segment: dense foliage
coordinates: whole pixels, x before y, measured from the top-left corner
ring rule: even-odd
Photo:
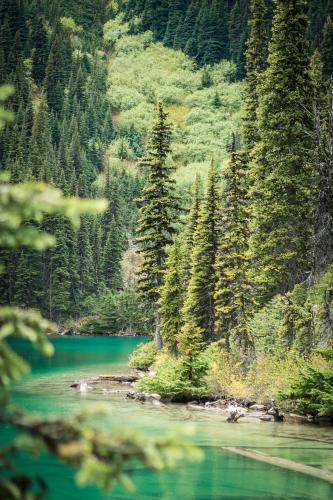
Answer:
[[[219,170],[213,164],[208,172],[206,192],[203,200],[199,202],[198,185],[194,188],[189,212],[184,227],[179,228],[179,236],[169,248],[160,301],[162,336],[166,341],[164,349],[155,355],[151,373],[140,381],[139,386],[175,400],[200,397],[223,392],[229,395],[228,382],[235,392],[246,397],[257,394],[256,388],[261,387],[263,394],[277,397],[279,389],[288,390],[288,374],[295,376],[289,397],[295,399],[295,407],[305,412],[302,396],[307,383],[322,382],[330,394],[331,367],[323,373],[312,364],[311,354],[316,347],[332,346],[331,319],[331,270],[332,254],[329,243],[332,235],[330,192],[332,184],[332,89],[327,80],[327,63],[322,64],[318,50],[311,57],[307,12],[304,0],[279,0],[275,1],[271,30],[266,16],[272,11],[265,2],[252,0],[246,56],[247,78],[245,92],[244,125],[240,139],[235,135],[229,147],[229,160]],[[321,413],[328,414],[329,398],[325,392],[319,402],[315,400],[316,388],[309,391],[309,403]],[[286,375],[276,380],[279,365],[286,367]],[[323,36],[320,47],[326,50]],[[305,375],[301,367],[308,365]]]
[[[40,250],[25,244],[19,247],[1,245],[0,303],[38,310],[70,331],[89,333],[152,333],[154,317],[156,346],[141,347],[131,360],[132,366],[155,369],[140,381],[140,387],[174,398],[205,397],[215,387],[226,389],[220,378],[226,375],[242,387],[261,386],[261,373],[277,373],[276,364],[299,367],[315,348],[332,346],[332,316],[333,208],[332,201],[333,87],[332,2],[309,0],[222,0],[136,0],[113,2],[27,2],[0,3],[1,42],[0,65],[5,81],[16,86],[8,105],[17,118],[13,125],[4,127],[1,136],[1,169],[10,171],[12,183],[45,182],[69,195],[91,198],[105,197],[110,202],[104,214],[80,215],[80,229],[76,232],[63,213],[47,213],[42,220],[31,213],[25,224],[26,234],[54,233],[57,245]],[[269,384],[272,396],[278,389]],[[203,190],[198,174],[206,184]]]

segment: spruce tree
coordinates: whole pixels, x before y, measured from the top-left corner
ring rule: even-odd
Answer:
[[[313,80],[314,96],[314,116],[315,138],[315,152],[313,161],[316,171],[315,186],[313,198],[314,209],[313,214],[313,229],[312,246],[313,260],[312,269],[316,278],[333,262],[333,185],[332,181],[333,167],[333,83],[330,84],[328,95],[323,92],[323,66],[321,61],[319,52],[315,51],[311,61],[311,75]]]
[[[179,334],[182,323],[182,316],[181,311],[183,303],[183,293],[181,267],[181,254],[179,242],[176,239],[173,245],[171,246],[168,257],[166,261],[166,270],[164,283],[162,287],[159,301],[161,316],[161,334],[164,348],[173,354],[177,354],[177,335]]]
[[[191,260],[189,257],[192,253],[194,242],[194,237],[197,227],[199,218],[202,195],[201,191],[202,191],[201,178],[197,175],[194,182],[192,186],[191,199],[191,204],[187,218],[186,225],[184,233],[183,248],[183,258],[182,271],[184,284],[186,287],[190,278],[191,266]]]
[[[324,78],[327,80],[333,77],[333,22],[332,17],[328,16],[324,26],[323,34],[323,38],[321,46],[321,52],[322,60],[324,67]]]
[[[220,239],[218,247],[215,267],[216,275],[216,283],[214,299],[215,303],[215,314],[216,318],[215,329],[216,337],[225,339],[227,349],[231,343],[244,353],[248,353],[251,344],[247,327],[247,320],[249,316],[249,307],[251,303],[251,287],[248,280],[248,273],[249,263],[248,259],[249,215],[246,184],[246,169],[241,157],[233,145],[228,164],[224,167],[222,178],[223,187],[221,200],[221,208],[219,214]]]
[[[94,292],[94,265],[93,252],[90,240],[91,231],[90,230],[91,226],[91,222],[88,217],[82,217],[81,222],[80,229],[78,235],[78,246],[79,260],[80,282],[81,292],[83,298],[87,297],[90,293]]]
[[[43,82],[45,77],[45,73],[49,52],[49,43],[46,30],[45,30],[42,19],[40,17],[36,20],[34,20],[33,29],[33,50],[32,65],[33,63],[32,71],[32,75],[37,85],[41,85]]]
[[[115,220],[113,218],[108,228],[108,233],[103,253],[103,276],[105,285],[110,289],[116,291],[121,289],[123,285],[122,280],[122,269],[121,265],[123,246],[121,231]]]
[[[266,6],[266,0],[252,0],[251,5],[251,15],[249,23],[249,37],[247,42],[246,57],[246,90],[245,111],[243,123],[243,130],[245,145],[248,152],[252,150],[258,140],[258,134],[257,111],[259,103],[259,86],[262,80],[264,72],[266,68],[268,52],[268,32],[266,16],[267,11]]]
[[[137,230],[138,236],[137,240],[140,246],[143,260],[139,273],[139,290],[141,295],[149,304],[155,308],[156,332],[155,339],[157,348],[162,348],[162,341],[160,333],[160,314],[156,304],[159,298],[165,269],[166,247],[172,242],[172,235],[175,231],[174,226],[178,204],[178,200],[174,193],[175,182],[171,176],[173,169],[167,162],[167,158],[170,151],[171,133],[171,126],[167,120],[167,116],[160,102],[157,108],[157,117],[151,132],[147,150],[147,156],[141,161],[141,167],[147,171],[147,182],[144,188],[142,198],[138,201],[141,205],[139,222]]]
[[[53,174],[51,166],[54,166],[55,158],[52,142],[51,130],[48,109],[44,96],[42,96],[35,113],[32,131],[29,148],[28,164],[36,180],[51,181]]]
[[[201,331],[202,341],[208,342],[213,339],[215,318],[214,294],[216,283],[215,261],[218,244],[218,226],[217,221],[218,217],[219,195],[219,177],[214,162],[212,162],[209,170],[207,182],[207,188],[205,196],[201,206],[200,215],[194,238],[194,244],[192,253],[191,272],[190,279],[183,309],[184,321],[185,325],[191,325],[196,332]],[[189,326],[185,326],[186,331]]]
[[[260,140],[254,151],[254,161],[251,167],[252,199],[252,223],[251,250],[254,261],[253,278],[257,282],[258,297],[264,300],[277,293],[289,291],[296,282],[303,280],[309,267],[310,191],[312,180],[312,170],[309,164],[312,145],[309,135],[311,128],[310,112],[311,108],[311,88],[307,37],[307,19],[304,13],[304,0],[277,0],[274,18],[272,37],[269,47],[268,65],[260,91],[260,102],[258,112],[258,120]]]

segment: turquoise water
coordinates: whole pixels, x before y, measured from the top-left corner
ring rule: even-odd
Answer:
[[[75,380],[105,374],[127,372],[126,363],[128,355],[140,340],[136,338],[83,337],[79,338],[57,338],[52,340],[56,349],[55,357],[46,360],[26,344],[20,342],[15,345],[33,366],[32,374],[15,387],[13,397],[16,404],[28,410],[50,414],[68,415],[84,406],[93,406],[97,403],[104,402],[110,410],[110,424],[116,429],[126,425],[144,432],[159,434],[169,433],[189,425],[195,429],[193,440],[205,451],[205,460],[200,463],[180,463],[175,470],[154,473],[139,466],[134,467],[133,476],[137,489],[135,494],[128,494],[116,486],[106,498],[117,499],[226,499],[311,499],[316,500],[333,498],[333,485],[321,480],[236,455],[222,448],[228,446],[253,448],[274,456],[286,458],[306,464],[333,471],[333,428],[292,425],[277,423],[266,423],[244,418],[236,425],[227,424],[223,415],[209,412],[191,411],[182,405],[169,405],[165,408],[130,401],[125,398],[126,386],[118,393],[119,385],[108,392],[99,387],[86,394],[82,394],[68,386]],[[72,472],[57,461],[48,457],[42,457],[37,460],[23,456],[20,465],[25,471],[42,474],[48,482],[50,491],[49,496],[50,500],[95,500],[104,498],[94,485],[82,490],[76,487]],[[10,436],[9,428],[1,428],[2,440]]]

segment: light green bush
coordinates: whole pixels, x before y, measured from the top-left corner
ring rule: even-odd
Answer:
[[[176,358],[162,353],[158,355],[152,369],[154,374],[148,374],[143,378],[137,382],[136,387],[140,390],[151,393],[158,393],[164,399],[172,401],[188,401],[197,398],[203,398],[209,396],[209,390],[204,378],[201,383],[195,385],[192,381],[188,379],[188,371],[187,360],[182,357]],[[205,364],[205,360],[203,356],[201,359],[198,359],[198,363]]]
[[[157,350],[153,341],[145,343],[139,344],[133,353],[129,356],[129,365],[131,368],[135,368],[143,370],[147,370],[153,363],[157,354]]]

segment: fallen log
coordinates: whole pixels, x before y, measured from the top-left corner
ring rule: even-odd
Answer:
[[[252,459],[264,462],[282,468],[287,469],[314,477],[333,483],[333,473],[329,471],[324,470],[311,466],[292,461],[292,460],[282,458],[268,455],[260,451],[250,449],[231,447],[223,447],[223,449],[242,456]]]
[[[132,383],[137,381],[140,377],[137,375],[101,375],[93,379],[89,380],[89,383],[96,384],[108,382],[128,383]]]

